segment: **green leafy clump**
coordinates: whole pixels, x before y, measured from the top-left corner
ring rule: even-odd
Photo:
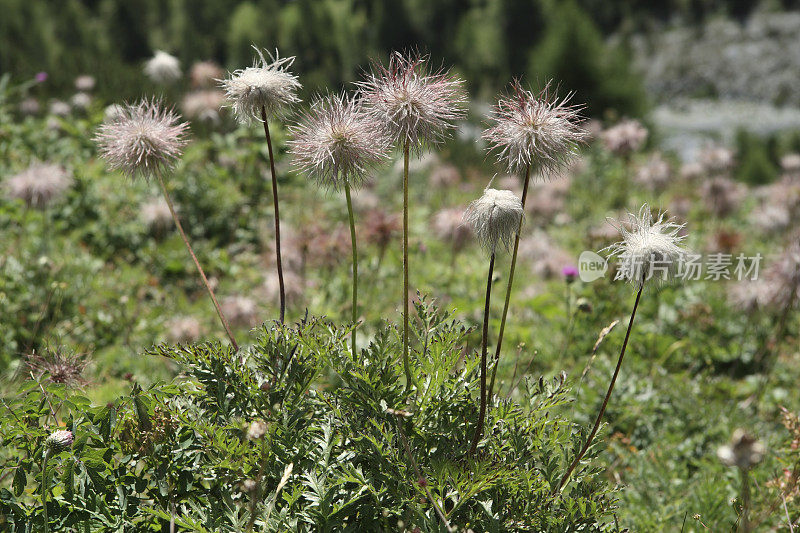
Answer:
[[[561,417],[558,408],[569,401],[563,377],[527,382],[517,403],[501,399],[491,406],[485,436],[474,459],[465,456],[476,417],[477,359],[465,350],[466,328],[424,302],[417,305],[418,319],[413,330],[418,342],[412,370],[418,389],[405,390],[397,329],[386,325],[354,359],[347,342],[350,330],[310,317],[291,327],[265,323],[247,352],[237,354],[214,343],[191,346],[159,346],[153,353],[179,361],[185,371],[170,384],[158,384],[145,391],[135,385],[131,393],[104,407],[91,407],[87,398],[69,395],[64,387],[26,382],[2,414],[3,462],[15,465],[11,489],[0,489],[0,522],[11,531],[31,531],[42,525],[40,461],[43,443],[56,414],[77,437],[74,446],[51,459],[48,510],[52,530],[88,529],[154,531],[173,520],[178,529],[192,531],[245,531],[252,522],[255,531],[396,531],[400,525],[410,530],[446,531],[445,520],[452,528],[482,531],[582,531],[599,529],[610,522],[615,499],[592,467],[580,472],[560,497],[549,494],[578,446],[571,423]],[[263,435],[247,430],[254,421],[263,422]]]

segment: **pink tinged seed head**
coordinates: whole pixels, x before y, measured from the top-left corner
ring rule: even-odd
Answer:
[[[497,152],[499,161],[505,163],[510,171],[515,172],[523,171],[529,167],[533,174],[549,175],[565,168],[577,152],[578,147],[588,136],[588,132],[580,126],[580,113],[584,106],[569,104],[572,94],[559,100],[551,91],[549,82],[537,95],[524,89],[519,81],[514,81],[508,95],[501,96],[493,108],[491,115],[494,125],[483,132],[483,136],[493,150]]]
[[[48,78],[48,73],[43,71],[36,73],[35,78],[36,82],[40,83],[45,82]]]
[[[394,52],[387,67],[376,63],[364,81],[358,84],[365,108],[377,125],[385,130],[394,143],[403,144],[407,142],[417,152],[421,151],[424,144],[434,144],[442,140],[448,130],[453,128],[455,122],[465,116],[467,99],[462,80],[445,71],[430,72],[426,65],[427,57],[407,56]]]
[[[72,432],[68,430],[59,430],[52,433],[45,441],[45,448],[47,453],[58,453],[67,449],[74,443],[74,436]]]
[[[296,167],[324,187],[338,190],[346,183],[354,187],[360,186],[367,177],[368,172],[388,156],[389,140],[364,111],[359,100],[341,94],[317,99],[313,103],[309,111],[296,126],[291,126],[290,131],[293,137],[289,142],[290,150]]]
[[[180,121],[180,116],[156,100],[143,100],[136,104],[123,106],[113,119],[102,124],[95,136],[101,155],[111,168],[120,170],[130,177],[139,174],[147,178],[171,168],[182,153],[182,149],[187,143],[186,134],[188,123]]]
[[[230,74],[228,78],[219,81],[226,94],[229,104],[238,120],[243,123],[249,123],[252,119],[261,120],[262,107],[269,117],[285,110],[290,106],[300,101],[297,92],[301,87],[297,77],[287,70],[294,61],[295,57],[280,58],[276,49],[275,55],[269,54],[269,61],[264,55],[263,51],[254,46],[258,56],[252,67],[236,70]]]
[[[23,171],[9,178],[5,184],[5,188],[8,196],[13,199],[22,199],[29,207],[44,208],[66,193],[73,181],[71,174],[61,166],[47,163],[34,163]]]

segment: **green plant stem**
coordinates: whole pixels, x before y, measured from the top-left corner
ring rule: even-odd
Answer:
[[[406,377],[406,388],[410,389],[412,385],[412,378],[409,360],[409,304],[408,300],[409,280],[408,249],[408,191],[409,157],[410,145],[407,139],[404,146],[403,196],[403,306],[403,358],[404,370]]]
[[[285,321],[285,314],[286,302],[282,263],[281,246],[279,205],[278,198],[277,177],[275,167],[273,150],[268,122],[265,107],[262,105],[261,114],[269,154],[272,183],[272,187],[274,214],[275,235],[276,257],[276,262],[279,285],[280,305],[280,321],[282,325]]]
[[[161,174],[157,171],[156,176],[158,180],[170,212],[177,228],[183,240],[207,290],[222,324],[231,343],[235,351],[239,350],[238,345],[232,333],[229,325],[223,313],[215,295],[209,283],[205,273],[194,252],[176,213],[170,196],[167,190],[165,183]]]
[[[468,454],[470,456],[475,453],[483,431],[487,400],[487,392],[486,388],[488,332],[489,313],[492,282],[495,257],[495,253],[491,252],[485,299],[484,316],[483,322],[481,355],[480,396],[480,405],[477,425]]]
[[[488,394],[489,397],[492,397],[495,382],[496,374],[499,363],[507,315],[508,313],[516,263],[518,252],[521,233],[524,219],[520,217],[519,224],[515,238],[512,255],[506,292],[504,306],[502,314],[495,354],[494,363]],[[521,201],[523,209],[525,208],[529,185],[531,168],[530,170],[530,164],[526,169]]]
[[[738,531],[742,533],[749,533],[751,530],[749,519],[750,496],[749,483],[749,475],[748,470],[740,467],[741,484],[742,512],[739,523]]]
[[[349,220],[352,252],[352,267],[353,271],[352,278],[352,315],[353,329],[351,339],[353,360],[356,356],[356,340],[358,313],[358,258],[356,234],[353,211],[350,188],[349,184],[345,181],[344,187],[346,197]]]
[[[49,525],[47,505],[47,499],[49,488],[49,481],[47,473],[47,467],[50,454],[50,450],[46,450],[43,456],[42,475],[42,501],[43,511],[44,527],[43,529],[44,533],[49,533]]]
[[[588,450],[600,426],[605,411],[617,379],[626,350],[634,321],[644,286],[644,282],[641,282],[636,297],[628,326],[617,364],[606,394],[591,431],[584,446],[572,462],[554,490],[553,495],[557,494],[568,480],[571,474],[577,466],[582,458]]]

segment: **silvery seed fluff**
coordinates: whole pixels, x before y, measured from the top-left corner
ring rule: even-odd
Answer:
[[[121,170],[131,178],[138,173],[148,178],[155,173],[169,169],[180,156],[183,148],[188,142],[185,136],[189,123],[180,122],[180,116],[156,100],[143,100],[135,104],[124,106],[113,120],[103,123],[95,136],[95,141],[99,147],[101,156],[105,159],[111,168]]]
[[[164,51],[158,50],[151,59],[149,59],[145,65],[144,70],[145,74],[154,82],[160,84],[171,84],[178,80],[181,76],[180,62],[177,58]]]
[[[639,287],[651,280],[668,280],[674,273],[680,259],[686,252],[681,246],[685,236],[678,234],[685,225],[675,223],[670,219],[665,219],[665,213],[660,213],[654,223],[649,204],[644,204],[637,215],[630,213],[627,221],[609,221],[620,233],[623,240],[603,249],[609,251],[609,257],[617,257],[620,262],[618,275]]]
[[[275,55],[269,54],[269,62],[265,57],[263,51],[253,45],[258,56],[252,67],[236,70],[229,74],[229,79],[220,80],[221,86],[224,90],[236,117],[241,123],[248,123],[253,119],[261,121],[262,106],[268,116],[276,114],[291,105],[300,101],[296,94],[301,87],[297,77],[287,70],[293,63],[295,57],[280,58],[276,49]]]
[[[360,101],[355,98],[341,94],[325,97],[318,97],[313,103],[308,113],[303,116],[298,124],[289,128],[293,138],[288,142],[295,166],[324,187],[339,190],[346,182],[352,187],[359,187],[366,178],[368,171],[387,157],[389,148],[389,141],[380,129],[376,129],[374,121],[364,113]]]
[[[549,82],[538,95],[524,89],[519,81],[514,81],[510,93],[500,97],[492,110],[491,117],[496,124],[483,132],[483,137],[498,154],[499,161],[505,163],[510,171],[515,172],[524,171],[529,165],[533,174],[539,173],[546,176],[564,168],[576,153],[579,144],[585,140],[588,134],[579,124],[582,106],[569,104],[571,94],[559,100],[551,91]]]
[[[366,76],[366,80],[357,84],[364,101],[364,107],[377,124],[386,130],[392,141],[401,145],[408,141],[411,148],[418,152],[422,150],[423,144],[433,144],[441,141],[447,130],[454,127],[454,122],[464,117],[467,100],[462,80],[445,71],[430,72],[425,65],[427,58],[402,54],[395,52],[390,59],[387,67],[374,62],[372,72]]]
[[[5,184],[6,191],[10,198],[23,200],[29,207],[44,208],[53,201],[64,194],[72,184],[73,180],[71,174],[61,166],[47,163],[34,163],[23,171],[9,178]]]
[[[464,219],[472,228],[482,246],[491,254],[495,253],[498,242],[502,242],[506,249],[509,248],[519,227],[520,221],[523,216],[523,209],[521,201],[512,191],[487,188],[481,197],[470,204],[464,214]]]

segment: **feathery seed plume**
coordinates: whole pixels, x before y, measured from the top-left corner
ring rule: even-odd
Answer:
[[[685,225],[676,223],[671,219],[665,219],[665,213],[660,213],[654,223],[649,204],[643,204],[638,215],[628,214],[628,223],[621,221],[611,222],[624,239],[604,249],[609,251],[609,257],[617,257],[620,262],[618,278],[625,279],[640,287],[660,273],[662,280],[666,280],[673,274],[679,260],[686,251],[680,246],[686,237],[678,234]]]
[[[464,220],[469,223],[482,246],[490,253],[495,253],[499,241],[508,249],[512,243],[523,215],[522,201],[510,190],[499,190],[487,188],[481,197],[470,204],[464,214]]]
[[[181,76],[180,62],[177,58],[164,51],[157,50],[152,58],[147,61],[144,68],[145,74],[154,82],[158,84],[167,85],[176,82]]]
[[[763,458],[766,451],[763,444],[744,430],[740,428],[735,430],[729,443],[719,448],[718,453],[719,458],[726,466],[734,466],[744,470],[748,470],[760,462]]]
[[[47,163],[34,163],[25,170],[9,178],[5,185],[7,193],[10,198],[23,200],[29,207],[44,208],[66,192],[72,184],[73,180],[69,172],[60,166]]]
[[[375,121],[386,130],[392,141],[401,145],[408,142],[411,148],[418,152],[422,150],[423,144],[435,144],[443,138],[446,130],[454,127],[454,122],[464,117],[467,100],[463,87],[463,81],[446,71],[431,72],[425,65],[427,57],[400,54],[396,51],[390,58],[388,67],[374,62],[372,72],[367,75],[366,80],[357,84],[364,101],[365,108]]]
[[[277,113],[291,105],[300,101],[296,93],[301,87],[297,77],[287,70],[294,61],[295,57],[280,58],[276,49],[275,56],[269,55],[269,62],[265,57],[263,51],[253,45],[258,56],[252,67],[235,70],[224,80],[219,80],[222,87],[238,120],[243,123],[249,123],[252,119],[260,120],[262,106],[268,116]]]
[[[532,171],[546,176],[564,168],[576,153],[579,144],[585,140],[588,134],[579,124],[582,106],[569,105],[571,94],[559,100],[551,91],[549,82],[537,95],[524,89],[519,81],[515,81],[512,85],[510,94],[500,97],[492,109],[491,118],[496,124],[484,131],[483,136],[493,150],[498,151],[498,159],[506,164],[510,172],[518,172],[530,166]]]
[[[648,137],[648,130],[639,122],[635,120],[626,119],[601,133],[601,138],[607,150],[617,155],[627,155],[640,149]]]
[[[390,143],[380,130],[376,129],[373,121],[364,113],[360,101],[341,94],[315,100],[308,113],[303,117],[298,125],[289,127],[293,137],[289,142],[290,152],[293,157],[295,166],[306,173],[321,185],[336,190],[340,189],[345,181],[352,187],[359,187],[366,178],[366,174],[370,169],[387,157]]]
[[[224,76],[224,70],[218,64],[213,61],[199,61],[192,65],[189,73],[189,77],[193,88],[198,89],[210,88],[217,84],[217,80]]]
[[[102,156],[112,168],[120,170],[130,177],[134,177],[138,173],[148,178],[156,173],[170,168],[181,154],[183,148],[187,143],[185,136],[189,124],[180,121],[180,117],[170,109],[162,107],[158,100],[143,100],[136,104],[124,106],[116,120],[102,123],[95,138]]]
[[[95,88],[96,82],[95,78],[93,76],[84,74],[76,77],[74,81],[74,85],[77,90],[81,92],[91,92]]]

